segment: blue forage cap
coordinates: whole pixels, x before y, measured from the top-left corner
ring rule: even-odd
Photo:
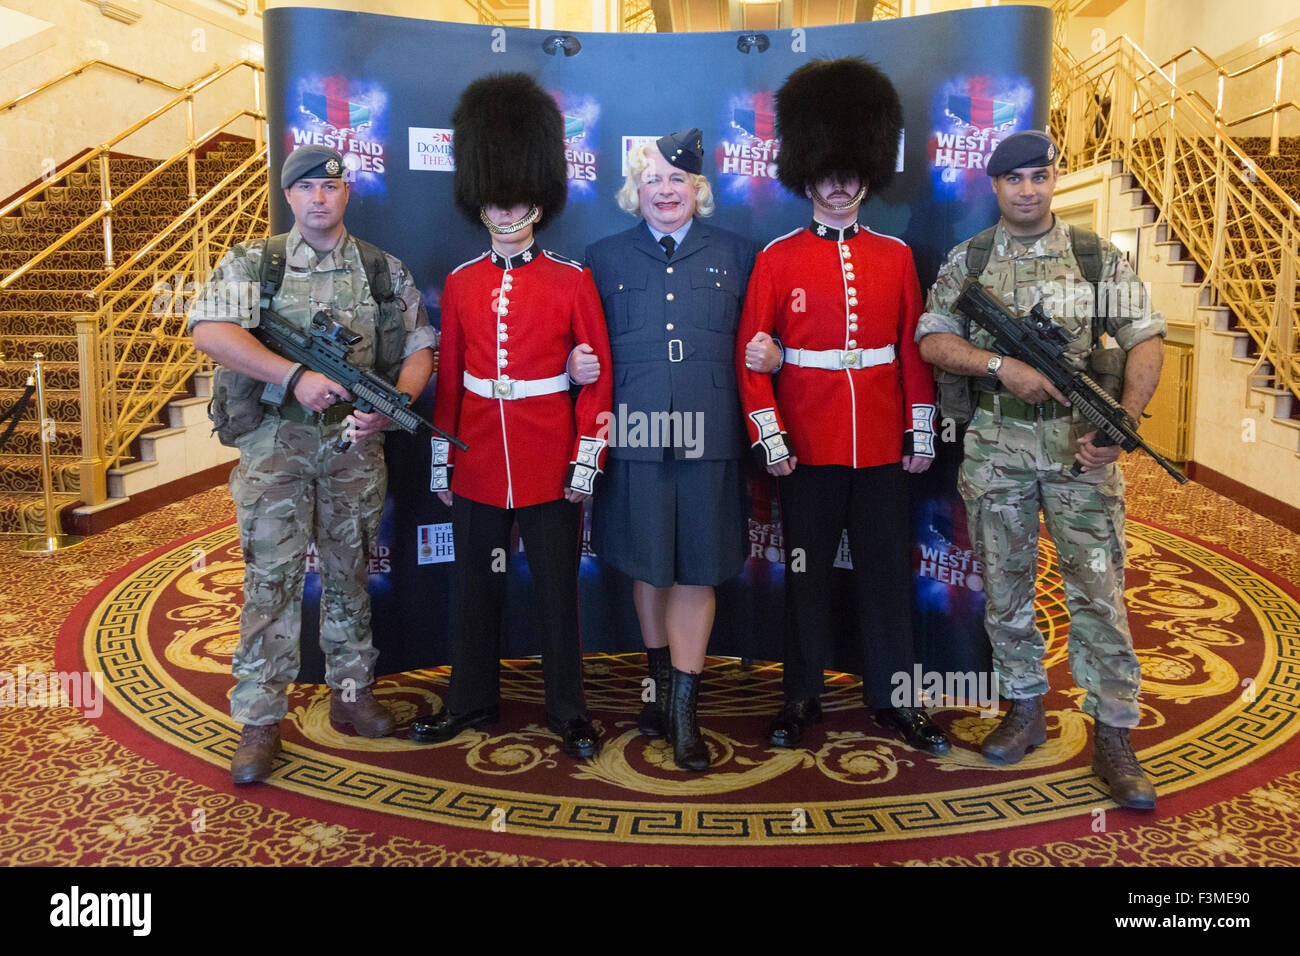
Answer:
[[[994,177],[1001,176],[1014,169],[1026,167],[1043,167],[1055,165],[1061,151],[1049,136],[1037,130],[1028,130],[1015,133],[1000,142],[990,157],[986,169],[988,175]]]
[[[656,143],[657,147],[666,160],[673,166],[692,174],[701,174],[703,166],[702,132],[697,127],[687,130],[669,134],[660,138]]]
[[[317,145],[308,145],[299,148],[288,155],[282,166],[281,179],[281,188],[288,189],[296,181],[303,178],[343,178],[345,168],[341,154],[334,149]]]

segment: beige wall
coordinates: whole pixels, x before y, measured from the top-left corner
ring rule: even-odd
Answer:
[[[453,22],[477,23],[477,16],[471,5],[465,0],[268,0],[267,9],[279,7],[314,7],[330,9],[358,11],[367,13]]]
[[[1127,0],[1105,16],[1072,16],[1067,26],[1066,46],[1070,53],[1080,61],[1094,55],[1097,50],[1126,34],[1141,47],[1145,47],[1146,0]]]
[[[213,1],[209,8],[191,0],[115,0],[121,6],[141,16],[133,25],[103,16],[96,5],[82,0],[3,0],[7,8],[53,23],[52,27],[16,43],[0,46],[0,102],[6,102],[89,59],[100,59],[156,77],[174,85],[182,85],[218,66],[245,58],[260,60],[262,56],[260,18],[240,14]],[[27,101],[0,116],[0,197],[9,195],[84,148],[99,145],[177,94],[104,70],[90,70]],[[243,70],[216,84],[196,102],[196,131],[205,131],[236,110],[252,104],[250,71]],[[121,144],[120,150],[159,159],[184,146],[185,128],[183,109],[174,118]],[[236,132],[252,136],[252,124],[245,122]]]

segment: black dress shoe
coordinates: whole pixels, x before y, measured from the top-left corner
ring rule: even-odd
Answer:
[[[593,759],[600,750],[600,736],[587,718],[581,717],[561,722],[548,718],[548,727],[562,738],[562,750],[570,756],[579,759]]]
[[[415,720],[409,725],[410,739],[418,743],[438,743],[452,739],[466,729],[489,726],[496,723],[499,718],[499,706],[492,706],[460,715],[455,715],[445,708],[436,714]]]
[[[876,718],[882,725],[896,730],[902,734],[906,742],[913,748],[935,755],[947,753],[950,745],[943,731],[929,717],[922,709],[907,707],[876,710]]]
[[[822,720],[822,711],[819,700],[814,698],[810,700],[794,701],[787,701],[771,723],[768,731],[769,743],[773,746],[785,748],[794,748],[799,745],[805,728]]]

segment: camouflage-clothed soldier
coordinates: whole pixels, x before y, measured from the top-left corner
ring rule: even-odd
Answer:
[[[298,672],[302,593],[308,543],[315,538],[322,585],[320,635],[331,693],[331,717],[368,737],[390,733],[394,719],[370,692],[377,653],[372,643],[367,577],[368,557],[377,537],[387,478],[380,434],[388,419],[352,409],[345,387],[270,352],[246,331],[260,321],[257,295],[266,241],[234,246],[214,271],[188,318],[198,346],[225,367],[213,417],[236,436],[241,458],[230,479],[245,562],[245,599],[232,669],[237,683],[231,698],[231,715],[246,728],[231,769],[237,784],[266,779],[278,746],[278,725],[287,710],[287,687]],[[341,225],[347,196],[340,157],[333,151],[311,146],[290,154],[281,177],[296,220],[285,241],[285,277],[270,306],[287,321],[303,329],[320,309],[361,338],[348,359],[358,367],[375,371],[409,394],[419,394],[430,375],[436,338],[413,278],[398,259],[384,255],[396,302],[382,307],[371,292],[361,248]],[[289,395],[279,410],[258,404],[263,382],[285,383]],[[353,445],[341,453],[333,446],[352,428]]]
[[[1122,805],[1153,808],[1155,794],[1132,754],[1127,731],[1139,723],[1140,666],[1133,650],[1124,603],[1124,484],[1116,449],[1092,446],[1093,427],[1071,410],[1043,377],[1018,361],[993,355],[993,336],[953,310],[968,277],[969,239],[950,252],[931,291],[916,333],[925,357],[938,367],[971,377],[977,401],[966,436],[958,486],[967,506],[969,530],[985,565],[986,625],[1003,694],[1014,702],[1007,716],[982,746],[989,760],[1013,763],[1046,739],[1042,696],[1048,689],[1044,638],[1035,625],[1033,605],[1040,509],[1056,547],[1070,616],[1069,648],[1073,679],[1086,691],[1082,707],[1098,724],[1094,764]],[[1051,216],[1050,200],[1055,184],[1055,145],[1042,133],[1020,133],[1001,144],[988,165],[1002,212],[980,282],[1019,315],[1038,304],[1072,336],[1067,359],[1085,371],[1093,345],[1094,288],[1077,261],[1068,226]],[[1098,320],[1127,356],[1123,404],[1138,418],[1158,380],[1164,317],[1150,309],[1145,290],[1123,256],[1110,242],[1099,240],[1101,268],[1097,283],[1104,300]],[[1086,469],[1077,477],[1070,472],[1076,457]]]

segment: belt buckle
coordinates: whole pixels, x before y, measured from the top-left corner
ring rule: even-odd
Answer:
[[[495,396],[500,399],[508,399],[513,398],[515,381],[508,379],[493,379],[493,392]]]
[[[668,357],[670,362],[678,363],[682,362],[684,358],[683,343],[681,339],[673,339],[668,341]],[[674,352],[674,345],[675,347],[675,355]]]
[[[846,350],[843,354],[843,358],[842,363],[845,368],[857,368],[861,366],[862,356],[860,351],[856,350]]]

